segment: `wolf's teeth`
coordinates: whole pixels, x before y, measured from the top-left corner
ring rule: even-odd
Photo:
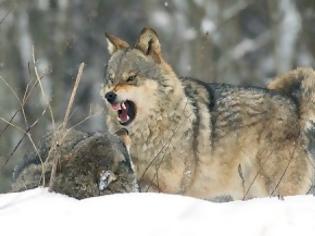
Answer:
[[[127,120],[127,122],[130,118],[128,114],[126,118]]]
[[[124,102],[121,104],[121,107],[125,110],[126,110],[126,106]]]
[[[114,103],[116,104],[112,104],[112,107],[114,111],[119,111],[117,110],[121,109],[121,105],[118,103]]]

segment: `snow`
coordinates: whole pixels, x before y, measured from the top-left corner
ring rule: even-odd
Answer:
[[[195,29],[191,27],[186,29],[183,32],[182,36],[185,40],[190,41],[188,40],[193,40],[197,37],[197,33]]]
[[[216,26],[214,22],[209,19],[205,18],[204,18],[201,23],[201,31],[204,33],[210,33],[210,34],[214,32],[216,30]]]
[[[1,235],[33,235],[74,235],[78,236],[83,235],[178,235],[240,235],[244,236],[267,235],[315,235],[315,199],[312,195],[303,196],[287,197],[283,200],[272,198],[256,199],[245,201],[237,201],[225,203],[215,203],[183,196],[153,193],[141,193],[117,194],[80,200],[75,199],[56,193],[50,193],[43,187],[19,193],[0,194],[0,229]]]
[[[161,28],[168,27],[170,26],[171,22],[172,21],[170,16],[166,11],[160,10],[154,10],[156,11],[152,12],[151,19],[153,24],[154,24]]]

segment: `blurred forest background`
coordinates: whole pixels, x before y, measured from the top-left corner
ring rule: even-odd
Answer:
[[[158,32],[166,58],[179,75],[187,75],[207,81],[263,86],[275,75],[299,66],[315,66],[315,0],[170,0],[166,1],[152,0],[131,1],[123,0],[0,0],[0,192],[8,191],[13,169],[26,153],[33,150],[32,140],[36,144],[52,125],[51,115],[47,108],[50,100],[55,122],[61,122],[63,118],[80,62],[86,63],[84,72],[71,117],[70,123],[88,131],[101,131],[105,128],[102,111],[102,101],[98,93],[104,74],[104,66],[108,57],[104,36],[104,32],[112,33],[134,43],[143,26],[151,26]],[[38,70],[45,96],[41,92],[40,86],[36,84],[35,65]],[[33,62],[33,47],[36,60]]]

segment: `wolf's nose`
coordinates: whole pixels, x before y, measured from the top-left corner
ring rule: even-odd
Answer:
[[[106,92],[105,97],[109,103],[113,103],[115,100],[117,96],[114,92],[111,91],[107,93]]]

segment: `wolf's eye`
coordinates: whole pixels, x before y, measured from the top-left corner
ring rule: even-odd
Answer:
[[[136,78],[137,74],[135,74],[130,76],[129,76],[126,81],[127,82],[133,82]]]

